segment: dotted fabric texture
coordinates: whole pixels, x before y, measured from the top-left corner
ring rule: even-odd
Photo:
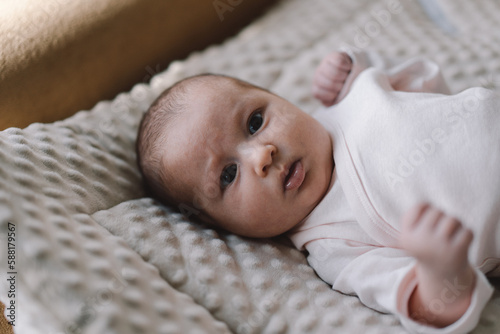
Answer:
[[[205,71],[232,75],[270,89],[310,112],[320,105],[310,96],[311,79],[315,68],[325,54],[341,47],[371,48],[391,57],[429,56],[440,64],[453,92],[472,86],[484,86],[498,90],[500,79],[499,2],[495,1],[440,0],[435,2],[454,28],[453,32],[445,31],[429,18],[417,1],[284,0],[234,38],[174,63],[166,71],[155,76],[149,84],[138,84],[130,91],[65,120],[51,124],[33,124],[24,129],[11,128],[0,132],[0,236],[2,248],[6,243],[8,221],[16,225],[17,288],[18,322],[15,333],[329,333],[335,331],[349,333],[406,333],[394,316],[378,313],[362,305],[356,297],[343,295],[330,289],[308,266],[304,255],[293,248],[285,239],[257,240],[243,238],[191,222],[173,210],[145,197],[135,159],[135,138],[139,120],[152,101],[166,88],[181,78]],[[483,313],[475,333],[500,333],[500,293],[498,288]],[[0,275],[6,274],[6,251],[0,250]],[[6,280],[1,278],[0,299],[8,302]]]

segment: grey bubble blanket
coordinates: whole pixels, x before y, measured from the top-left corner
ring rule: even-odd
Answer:
[[[203,72],[228,74],[267,88],[310,112],[320,105],[311,97],[311,83],[314,69],[327,52],[343,47],[371,48],[391,57],[428,56],[441,65],[445,76],[454,94],[472,85],[498,89],[500,79],[500,2],[493,0],[475,2],[463,0],[416,1],[284,0],[235,37],[174,63],[165,71],[156,75],[149,84],[138,84],[129,92],[118,95],[114,100],[101,102],[89,111],[82,111],[68,119],[50,124],[33,124],[24,129],[10,128],[0,133],[0,298],[8,307],[13,299],[16,310],[15,333],[121,333],[385,333],[406,333],[394,316],[376,312],[362,305],[356,297],[339,294],[317,277],[305,260],[305,256],[284,239],[260,240],[248,239],[192,223],[173,208],[168,208],[145,196],[135,158],[135,137],[139,120],[152,101],[167,87],[181,78]],[[475,333],[500,333],[500,294],[498,289],[484,311]],[[11,299],[12,283],[13,276],[15,297]]]

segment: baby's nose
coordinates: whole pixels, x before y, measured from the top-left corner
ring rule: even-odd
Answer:
[[[255,171],[258,176],[263,177],[267,176],[269,169],[273,162],[273,159],[275,155],[277,150],[275,146],[270,144],[262,145],[256,147],[253,155],[253,159],[254,167]]]

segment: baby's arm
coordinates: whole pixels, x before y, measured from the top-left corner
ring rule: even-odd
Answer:
[[[468,251],[472,238],[472,232],[463,226],[459,221],[428,205],[423,204],[416,207],[408,212],[403,219],[403,223],[400,240],[401,247],[417,259],[416,274],[418,283],[409,300],[408,311],[410,317],[419,322],[427,323],[437,327],[445,327],[457,321],[469,307],[476,279],[475,273],[468,260]],[[450,291],[450,286],[454,286],[456,291]]]
[[[399,91],[414,92],[424,92],[446,94],[450,94],[450,91],[437,64],[427,59],[420,57],[414,57],[406,60],[402,60],[387,58],[373,51],[360,51],[358,52],[350,51],[350,53],[342,52],[334,52],[326,56],[321,62],[315,72],[313,82],[313,95],[318,99],[327,107],[340,102],[347,94],[355,78],[363,71],[368,68],[373,67],[378,69],[386,75],[391,85],[392,89]]]
[[[352,59],[344,52],[333,52],[325,57],[321,62],[315,72],[313,82],[313,95],[318,99],[326,106],[330,106],[337,102],[336,100],[344,85],[346,79],[352,68]]]

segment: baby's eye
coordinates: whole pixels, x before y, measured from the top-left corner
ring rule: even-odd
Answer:
[[[232,183],[236,175],[237,171],[237,165],[233,164],[232,165],[226,166],[223,170],[220,177],[220,184],[222,189],[226,188],[226,187]]]
[[[263,121],[263,116],[259,109],[258,111],[253,113],[250,117],[249,121],[248,122],[248,129],[250,134],[252,135],[257,132],[262,125]]]

